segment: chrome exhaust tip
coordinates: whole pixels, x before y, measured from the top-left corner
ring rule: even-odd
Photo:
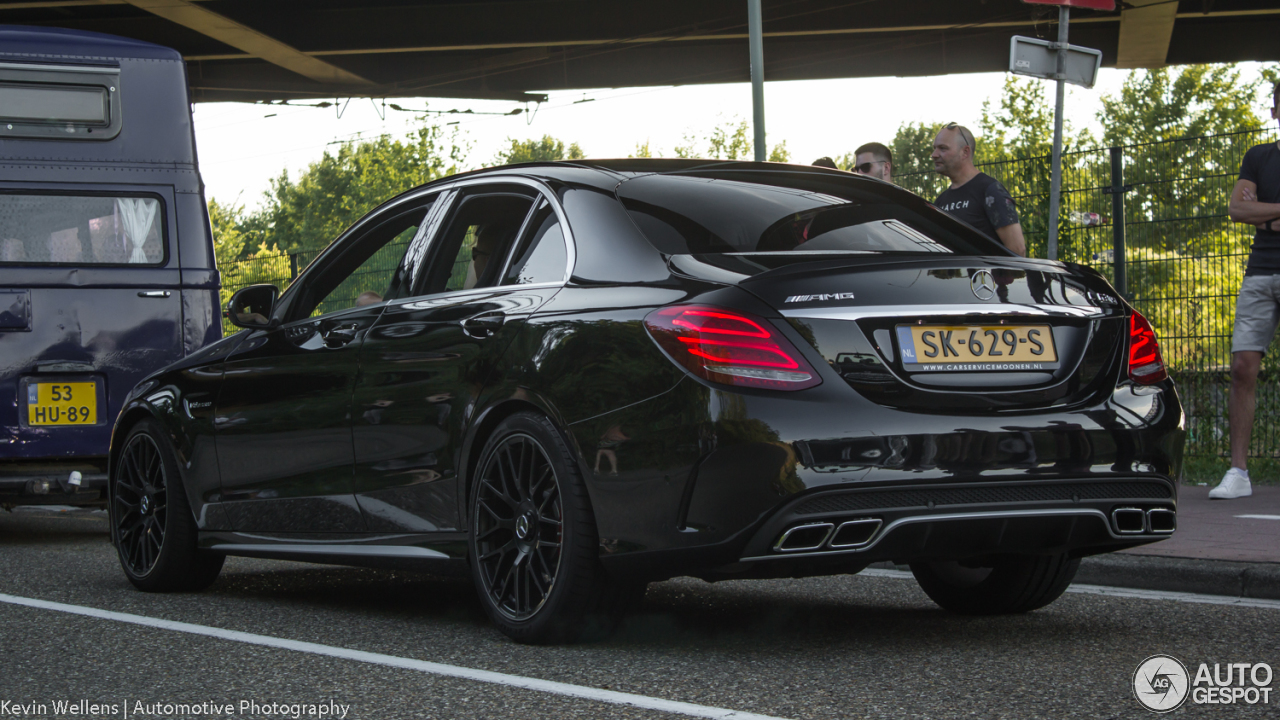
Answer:
[[[1116,508],[1112,513],[1112,522],[1117,534],[1142,534],[1146,529],[1146,514],[1141,508]]]
[[[1147,511],[1147,526],[1150,532],[1156,534],[1168,534],[1173,533],[1176,529],[1176,515],[1175,511],[1165,508],[1155,508]]]
[[[812,523],[793,527],[785,531],[778,539],[773,548],[775,552],[795,552],[816,550],[824,545],[834,529],[833,523]]]
[[[875,536],[882,524],[882,520],[878,518],[862,518],[844,522],[837,527],[829,543],[829,547],[835,549],[844,549],[862,547],[868,545]]]

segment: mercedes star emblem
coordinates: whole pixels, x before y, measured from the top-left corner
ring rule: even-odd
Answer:
[[[981,300],[988,300],[995,296],[996,290],[996,285],[991,273],[985,270],[980,270],[971,277],[971,290],[976,297]]]

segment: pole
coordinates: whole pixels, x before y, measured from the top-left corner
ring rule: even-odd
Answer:
[[[1122,147],[1111,147],[1110,152],[1112,208],[1113,240],[1113,264],[1115,289],[1123,297],[1127,297],[1126,254],[1125,247],[1125,224],[1123,154]]]
[[[1061,183],[1061,163],[1065,85],[1064,81],[1066,68],[1069,18],[1069,8],[1063,5],[1059,10],[1059,18],[1056,75],[1056,98],[1053,145],[1051,163],[1051,182],[1049,215],[1048,260],[1058,260],[1058,238]]]
[[[763,61],[761,0],[748,0],[749,40],[749,50],[753,103],[754,155],[757,162],[766,161],[766,145],[763,85]]]

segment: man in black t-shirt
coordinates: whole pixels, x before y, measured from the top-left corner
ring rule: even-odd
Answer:
[[[1020,255],[1026,255],[1026,247],[1015,204],[1008,191],[995,179],[977,170],[973,162],[975,143],[972,133],[968,129],[951,122],[939,132],[934,142],[932,158],[936,171],[951,180],[951,185],[935,201],[936,206],[1004,244],[1007,248]]]
[[[1239,178],[1232,192],[1228,210],[1231,220],[1256,226],[1255,236],[1237,301],[1232,344],[1231,383],[1229,398],[1229,415],[1231,466],[1218,486],[1209,492],[1209,498],[1230,499],[1252,495],[1246,464],[1255,411],[1256,381],[1263,356],[1272,342],[1280,317],[1280,143],[1266,143],[1247,150],[1242,162]],[[1280,120],[1280,82],[1273,89],[1272,119]]]

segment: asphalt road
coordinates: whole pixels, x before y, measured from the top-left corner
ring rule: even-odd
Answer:
[[[606,641],[567,647],[526,647],[513,644],[489,626],[468,582],[414,574],[231,558],[216,585],[202,594],[150,595],[133,590],[119,568],[101,514],[0,513],[0,593],[330,646],[785,718],[1154,718],[1133,697],[1130,678],[1143,658],[1164,652],[1184,661],[1194,676],[1199,663],[1267,662],[1280,674],[1280,610],[1071,594],[1043,610],[1020,616],[975,619],[937,609],[910,579],[862,576],[711,584],[684,578],[651,586],[642,608]],[[54,701],[85,700],[108,708],[76,717],[122,717],[121,706],[157,710],[149,717],[193,717],[165,711],[164,704],[231,703],[237,717],[293,717],[295,710],[268,715],[270,703],[302,706],[332,702],[348,707],[347,718],[622,718],[681,717],[674,714],[378,664],[0,602],[0,716],[59,717]],[[1175,717],[1277,717],[1278,689],[1267,706],[1184,705]],[[260,704],[241,713],[241,701]]]

